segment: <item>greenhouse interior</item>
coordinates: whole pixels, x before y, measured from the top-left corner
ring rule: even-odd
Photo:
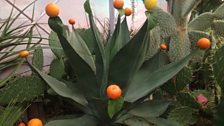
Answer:
[[[0,120],[0,126],[224,126],[224,0],[0,0]]]

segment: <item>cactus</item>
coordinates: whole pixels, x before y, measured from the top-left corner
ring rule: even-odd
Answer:
[[[16,80],[10,81],[8,82],[7,86],[6,86],[0,90],[0,104],[2,105],[6,105],[10,103],[12,101],[20,103],[30,101],[39,96],[43,95],[44,91],[44,85],[43,81],[39,78],[34,76],[30,76],[28,77],[18,77],[14,79]]]

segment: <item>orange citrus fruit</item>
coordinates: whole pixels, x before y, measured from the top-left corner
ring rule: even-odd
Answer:
[[[46,7],[45,8],[46,14],[50,17],[57,17],[59,14],[60,9],[59,6],[53,3],[48,3]]]
[[[113,100],[117,99],[121,97],[122,91],[118,85],[114,84],[113,84],[107,87],[107,94],[108,98],[113,99]]]
[[[41,120],[37,118],[35,118],[31,119],[28,123],[28,126],[43,126],[42,121]]]
[[[114,8],[118,9],[122,9],[124,5],[124,0],[114,0]]]
[[[24,58],[28,56],[29,55],[29,51],[25,50],[24,50],[19,53],[19,57]]]
[[[128,8],[125,8],[125,14],[126,16],[130,16],[132,13],[132,9]]]
[[[160,46],[160,49],[165,50],[167,49],[167,45],[164,43],[163,42]]]
[[[206,49],[210,48],[211,43],[209,39],[206,38],[202,38],[198,40],[197,45],[198,47],[202,49]]]
[[[69,19],[69,24],[74,25],[75,23],[75,19],[71,19],[73,18]]]
[[[20,126],[26,126],[25,123],[21,122],[17,125]]]

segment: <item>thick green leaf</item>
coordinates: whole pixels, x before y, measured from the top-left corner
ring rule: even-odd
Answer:
[[[51,62],[49,70],[49,74],[53,77],[58,79],[59,80],[60,80],[65,72],[64,70],[65,68],[64,64],[62,59],[55,59]]]
[[[195,10],[195,7],[202,1],[198,0],[182,0],[181,8],[182,6],[181,11],[181,17],[185,17],[190,13],[191,13],[194,8]]]
[[[112,61],[112,60],[119,50],[123,47],[129,42],[130,38],[129,30],[128,27],[127,23],[127,19],[125,17],[121,24],[120,23],[120,17],[119,15],[117,23],[116,28],[112,36],[109,41],[108,45],[107,46],[107,50],[111,51],[110,52],[110,61]]]
[[[184,106],[188,106],[194,108],[200,108],[200,105],[190,93],[178,93],[177,98],[178,101]]]
[[[224,17],[224,12],[223,14],[224,10],[224,2],[223,4],[218,7],[220,8],[217,8],[215,12],[214,11],[215,16],[221,19],[223,19]]]
[[[214,19],[214,14],[210,12],[205,12],[207,13],[204,13],[195,18],[188,24],[188,28],[191,30],[197,30],[202,31],[206,30],[211,27],[212,24]]]
[[[162,37],[168,37],[172,35],[176,32],[176,24],[175,20],[172,15],[166,12],[159,8],[157,8],[153,10],[151,14],[151,16],[152,16],[157,20],[158,24],[158,25],[160,28]]]
[[[56,33],[52,31],[51,32],[49,36],[49,45],[51,49],[51,50],[54,54],[55,55],[60,59],[60,58],[64,55],[63,50],[60,43]]]
[[[220,86],[220,88],[221,86],[223,91],[224,89],[224,82],[223,84],[224,80],[223,76],[224,74],[224,66],[223,68],[224,60],[224,54],[223,56],[224,52],[224,47],[220,47],[222,48],[218,49],[214,56],[214,62],[213,64],[214,74],[217,82]]]
[[[214,122],[214,126],[223,126],[224,124],[224,119],[223,121],[224,113],[224,98],[222,97],[220,102],[217,108],[215,115]]]
[[[159,46],[161,43],[161,34],[160,34],[161,32],[159,26],[156,26],[156,27],[152,29],[153,30],[147,32],[146,36],[145,41],[149,43],[147,49],[145,56],[145,60],[148,60],[158,52]]]
[[[212,26],[214,26],[214,30],[217,35],[224,36],[224,20],[216,20],[218,21],[214,21],[214,25]]]
[[[94,42],[95,49],[94,50],[96,58],[96,74],[97,82],[101,85],[100,90],[100,95],[105,96],[105,90],[107,85],[107,81],[109,65],[108,61],[106,57],[103,41],[103,39],[94,21],[94,19],[93,15],[89,14],[89,20],[93,36],[94,36],[93,42]]]
[[[53,120],[46,123],[45,126],[76,126],[74,125],[81,126],[97,126],[97,122],[96,121],[93,117],[86,115],[72,119],[67,119]]]
[[[14,80],[10,80],[10,82],[3,88],[1,88],[0,93],[0,104],[2,105],[6,105],[10,103],[12,101],[21,103],[25,101],[30,101],[37,97],[42,95],[44,94],[44,90],[45,88],[44,83],[40,78],[33,76],[29,76],[27,77],[21,77],[17,78]]]
[[[92,54],[94,53],[94,51],[95,45],[93,41],[94,37],[92,33],[91,29],[79,29],[81,30],[77,29],[75,30],[78,31],[80,35],[85,42],[89,49]]]
[[[129,118],[123,121],[123,124],[125,124],[129,126],[149,126],[150,123],[147,121],[141,118],[133,117],[131,118]]]
[[[73,68],[75,73],[76,73],[78,82],[80,85],[81,83],[84,90],[85,90],[84,92],[87,98],[88,97],[98,97],[99,95],[99,84],[97,83],[95,75],[93,70],[92,69],[78,53],[81,53],[76,51],[73,44],[70,44],[73,42],[68,42],[65,35],[64,36],[65,29],[63,29],[63,31],[60,30],[62,26],[61,25],[60,19],[49,18],[49,24],[51,28],[56,30],[58,37],[66,55]]]
[[[82,38],[77,32],[76,30],[73,30],[73,32],[71,32],[69,38],[68,36],[69,40],[68,41],[72,47],[77,53],[91,68],[94,72],[94,74],[96,70],[95,65],[95,63],[92,55],[85,42]]]
[[[130,41],[130,42],[121,49],[114,58],[110,64],[110,70],[109,77],[109,81],[117,83],[121,88],[125,87],[128,82],[141,66],[144,60],[145,56],[146,46],[145,48],[146,43],[144,40],[145,35],[147,30],[147,21],[146,21],[140,30]]]
[[[70,98],[76,102],[84,106],[88,105],[87,104],[87,102],[84,96],[80,94],[80,90],[75,88],[76,87],[70,87],[66,84],[58,80],[57,79],[50,76],[40,71],[36,68],[33,65],[29,64],[34,71],[51,87],[55,92],[61,96],[65,97]],[[74,84],[73,86],[75,86]]]
[[[148,100],[150,101],[146,101],[136,106],[130,111],[129,110],[129,114],[131,114],[137,116],[146,118],[153,117],[158,117],[164,113],[167,109],[170,103],[171,102],[163,101],[153,100],[155,101]]]
[[[185,106],[177,108],[176,108],[169,113],[168,119],[171,120],[175,121],[181,124],[181,126],[187,126],[192,125],[196,123],[198,119],[198,117],[192,108],[188,107],[183,107]]]
[[[121,98],[114,100],[109,100],[108,103],[108,114],[110,118],[112,118],[114,114],[121,110],[122,106],[123,108],[124,100],[122,96]]]
[[[157,126],[183,126],[178,123],[177,122],[166,119],[160,118],[147,118],[148,121],[156,125]]]
[[[138,76],[135,76],[131,83],[129,88],[128,89],[126,94],[125,95],[125,100],[131,102],[133,102],[144,96],[145,96],[149,93],[163,84],[179,72],[182,68],[188,64],[188,62],[191,58],[193,56],[197,53],[197,51],[193,51],[193,52],[184,58],[180,60],[165,66],[160,68],[160,69],[155,71],[150,74],[144,74],[149,72],[148,71],[142,72],[142,77]]]
[[[185,57],[189,54],[190,54],[191,50],[191,43],[189,39],[188,33],[185,31],[178,31],[175,35],[170,38],[169,51],[170,58],[172,61],[176,61],[181,59]]]
[[[176,90],[179,91],[184,89],[187,85],[191,83],[193,74],[190,68],[189,67],[185,67],[177,74],[176,79]]]
[[[43,51],[40,45],[39,47],[36,48],[38,49],[35,49],[32,60],[32,64],[40,70],[42,70],[43,66]]]
[[[3,126],[14,126],[17,121],[18,121],[21,116],[23,112],[22,108],[21,107],[11,106],[7,106],[0,115],[0,125]]]
[[[87,14],[88,13],[89,15],[93,15],[92,12],[91,6],[90,5],[89,0],[86,0],[84,4],[84,8]]]

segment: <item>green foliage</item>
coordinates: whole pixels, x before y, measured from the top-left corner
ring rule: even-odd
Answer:
[[[197,114],[192,108],[183,106],[183,107],[176,108],[169,113],[168,119],[175,121],[183,125],[184,126],[194,125],[197,121],[198,120],[198,116]]]
[[[59,81],[61,79],[65,72],[65,68],[64,63],[62,59],[54,59],[51,63],[49,71],[49,74],[53,77],[58,79]]]
[[[8,106],[5,108],[4,109],[2,113],[0,113],[0,125],[3,126],[14,126],[14,125],[18,119],[19,119],[23,112],[22,108],[21,107],[11,106],[12,105]]]
[[[114,115],[116,113],[121,110],[122,106],[123,108],[124,100],[122,96],[121,98],[114,100],[109,100],[108,103],[108,114],[111,119]]]
[[[41,47],[40,46],[36,48],[38,49],[35,49],[33,56],[32,63],[34,66],[41,70],[42,70],[43,66],[43,51]]]
[[[6,86],[0,90],[0,103],[1,105],[5,105],[9,104],[13,99],[15,103],[21,103],[26,101],[30,101],[39,96],[41,96],[44,92],[45,87],[43,81],[39,78],[34,76],[30,76],[28,77],[22,77],[14,78],[16,79],[9,82],[8,82],[7,86]]]
[[[194,98],[190,93],[178,93],[177,96],[177,100],[182,104],[180,105],[187,106],[193,108],[200,108],[200,104],[195,100],[195,96]]]

